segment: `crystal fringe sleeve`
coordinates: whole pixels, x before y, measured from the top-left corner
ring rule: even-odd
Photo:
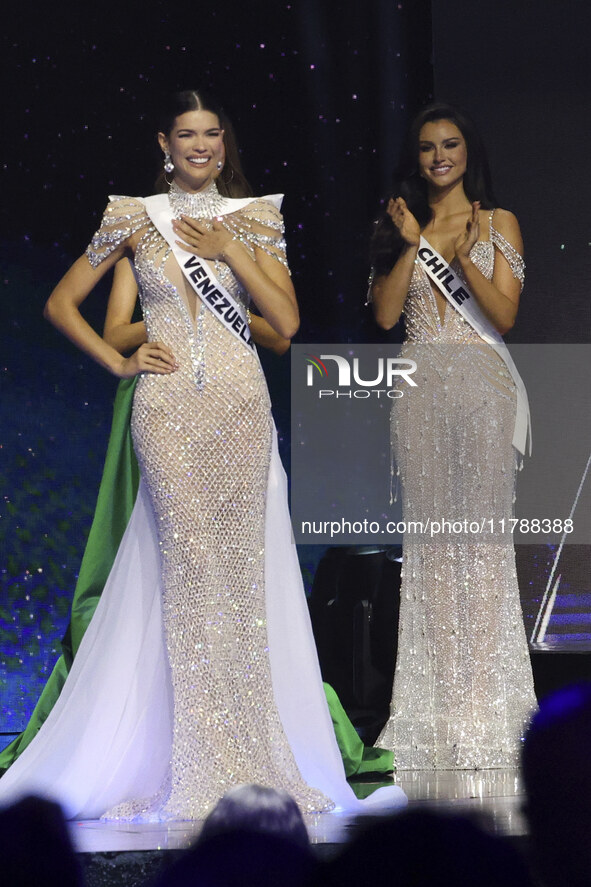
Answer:
[[[134,198],[126,197],[117,197],[107,206],[102,218],[100,227],[94,235],[86,251],[86,256],[94,269],[119,246],[133,234],[149,225],[149,219],[142,204]]]
[[[525,276],[525,263],[523,258],[507,239],[494,228],[491,220],[490,231],[490,239],[494,246],[499,249],[509,265],[513,276],[520,281],[522,289],[523,288]]]
[[[282,214],[273,204],[264,199],[256,199],[246,207],[237,213],[225,217],[223,223],[232,233],[235,238],[244,244],[252,258],[255,259],[255,250],[260,249],[283,265],[288,269],[284,233],[284,226]]]

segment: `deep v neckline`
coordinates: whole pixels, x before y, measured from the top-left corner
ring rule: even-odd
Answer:
[[[167,282],[174,290],[182,312],[185,316],[188,327],[194,333],[196,333],[201,304],[195,293],[191,291],[177,260],[171,249],[162,268],[163,275]]]
[[[448,301],[442,294],[437,293],[429,277],[424,270],[421,268],[429,287],[434,309],[441,329],[444,327],[445,321],[448,315]],[[452,267],[455,272],[458,273],[458,265],[455,255],[449,262],[426,237],[423,230],[420,232],[421,236],[431,248],[438,253],[448,266]],[[495,210],[494,208],[488,213],[488,219],[489,227],[487,240],[477,240],[473,245],[469,253],[479,244],[492,244],[492,236],[493,217]],[[440,313],[437,295],[441,295],[444,301],[443,308],[443,314]]]
[[[419,265],[428,285],[432,300],[434,309],[441,329],[443,329],[448,313],[448,301],[442,294],[435,290],[434,285],[424,269]],[[473,245],[470,251],[470,255],[475,247],[480,244],[492,244],[490,234],[492,223],[492,216],[489,222],[489,238],[486,240],[477,240]],[[450,262],[443,256],[440,257],[458,274],[458,266],[457,257],[454,256]],[[444,302],[443,307],[443,314],[440,313],[437,295],[440,295]],[[433,250],[441,254],[427,239],[421,231],[421,236]]]

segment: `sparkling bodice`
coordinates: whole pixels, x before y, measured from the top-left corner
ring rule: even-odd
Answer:
[[[90,261],[96,264],[126,239],[135,246],[134,266],[149,340],[167,344],[179,367],[169,374],[142,373],[135,390],[132,420],[133,443],[156,521],[163,579],[162,616],[174,700],[172,754],[169,771],[157,794],[149,798],[135,798],[108,812],[108,819],[198,819],[235,783],[250,782],[284,788],[307,810],[330,809],[331,802],[303,782],[282,726],[273,695],[266,622],[265,553],[266,496],[271,454],[272,420],[266,383],[256,354],[228,330],[201,302],[184,277],[169,246],[151,222],[141,201],[122,197],[111,203],[88,251]],[[259,249],[285,264],[282,217],[271,202],[260,198],[221,218],[226,228],[242,242],[254,260]],[[208,262],[229,293],[244,306],[249,296],[224,261]],[[205,211],[182,195],[176,211],[200,214]]]
[[[407,341],[419,343],[431,342],[465,344],[482,342],[480,338],[458,311],[453,310],[448,303],[442,320],[429,278],[417,260],[404,306]],[[522,258],[512,246],[493,226],[493,211],[490,216],[490,239],[486,241],[476,241],[470,253],[470,259],[486,278],[491,280],[494,272],[495,248],[499,250],[508,261],[514,276],[523,284],[525,266]],[[451,266],[461,278],[463,277],[459,263],[454,261]]]
[[[95,234],[87,250],[89,260],[94,268],[124,241],[135,235],[137,240],[135,247],[134,268],[149,341],[161,341],[171,348],[183,370],[190,366],[195,384],[202,388],[215,349],[208,348],[208,341],[225,335],[217,329],[219,322],[201,302],[186,281],[167,243],[151,221],[143,203],[138,198],[118,197],[107,206],[100,229]],[[244,245],[253,259],[259,249],[287,267],[282,215],[277,208],[265,198],[254,199],[236,212],[222,215],[222,222],[229,232]],[[194,195],[172,188],[170,196],[172,213],[179,218],[182,213],[199,217],[208,210],[219,213],[218,193],[213,184],[205,193]],[[224,260],[207,261],[215,275],[234,299],[246,309],[250,302],[249,295]],[[241,343],[228,341],[226,347],[241,356]],[[211,226],[211,218],[202,220],[206,226]],[[208,361],[207,350],[212,352]]]
[[[399,770],[494,768],[518,766],[522,732],[535,705],[531,668],[521,614],[512,538],[498,532],[499,525],[509,526],[513,511],[516,452],[512,444],[516,407],[516,386],[502,359],[448,303],[442,320],[429,278],[420,265],[416,264],[404,307],[407,335],[401,354],[416,361],[415,386],[392,404],[391,440],[402,493],[403,516],[407,529],[404,538],[398,650],[390,718],[377,742],[393,749]],[[503,254],[516,278],[523,280],[523,260],[491,224],[489,241],[476,242],[469,257],[486,278],[492,279],[497,250]],[[466,521],[479,530],[475,533],[451,530]],[[429,532],[438,523],[440,532]]]

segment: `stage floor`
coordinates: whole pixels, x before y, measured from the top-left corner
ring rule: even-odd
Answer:
[[[515,837],[525,835],[527,831],[522,809],[524,797],[518,771],[514,770],[401,772],[396,776],[396,783],[402,787],[409,799],[409,806],[423,806],[431,809],[480,815],[488,820],[492,829],[497,833]],[[128,852],[152,850],[180,850],[190,845],[200,830],[200,822],[183,822],[154,824],[108,823],[97,821],[71,822],[71,835],[77,852],[84,853]],[[315,845],[331,845],[343,843],[347,838],[356,816],[337,814],[309,814],[305,817],[311,841]],[[364,780],[355,783],[356,794],[362,797],[381,785],[392,784],[385,781],[375,782]]]

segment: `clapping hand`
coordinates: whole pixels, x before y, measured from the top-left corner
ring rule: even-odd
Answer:
[[[479,212],[480,206],[480,202],[476,201],[472,203],[472,210],[471,215],[467,221],[465,229],[457,238],[454,244],[455,255],[461,260],[469,258],[470,251],[479,238],[480,234]]]
[[[410,246],[415,246],[419,245],[421,233],[419,224],[414,215],[410,212],[404,199],[400,197],[389,200],[386,210],[400,234],[403,240]]]

